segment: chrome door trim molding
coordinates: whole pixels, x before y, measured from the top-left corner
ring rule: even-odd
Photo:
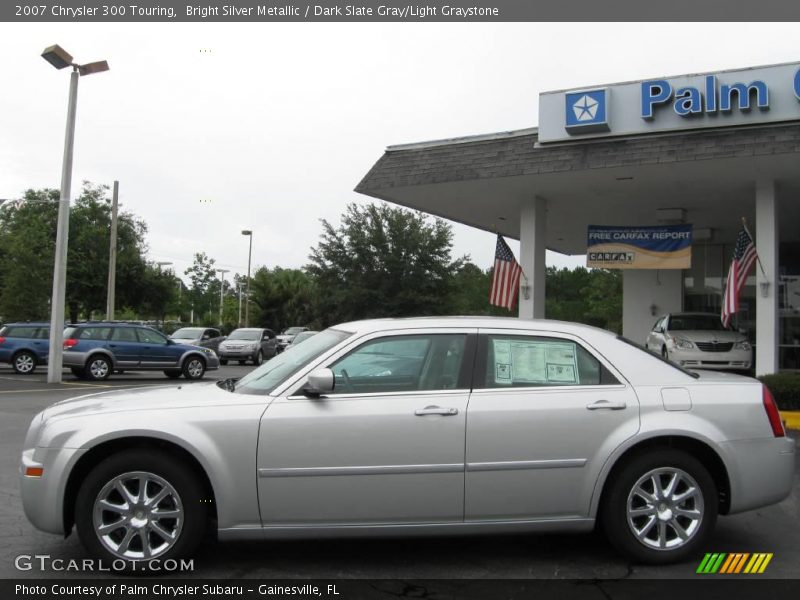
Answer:
[[[582,458],[578,459],[564,459],[544,460],[522,461],[503,461],[491,462],[467,463],[466,468],[467,472],[494,471],[521,470],[540,469],[567,468],[576,468],[585,466],[587,459]]]
[[[407,474],[440,473],[463,473],[465,467],[461,462],[451,464],[390,465],[334,467],[266,468],[258,468],[258,477],[300,477],[323,476],[372,475]]]
[[[416,390],[389,392],[349,393],[334,393],[326,394],[318,399],[299,394],[288,396],[286,399],[290,401],[303,400],[317,402],[321,400],[326,401],[353,399],[357,400],[387,397],[423,397],[465,395],[470,393],[469,389],[464,388],[462,389],[434,390]]]

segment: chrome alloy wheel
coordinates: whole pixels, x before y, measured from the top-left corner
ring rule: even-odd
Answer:
[[[95,359],[90,362],[89,369],[92,378],[97,380],[105,378],[109,373],[109,363],[104,359]]]
[[[682,547],[696,534],[701,525],[704,513],[704,505],[703,496],[699,485],[690,475],[681,469],[670,467],[663,467],[649,471],[635,483],[628,496],[626,508],[628,524],[637,540],[648,548],[659,550],[672,550]]]
[[[184,508],[178,493],[172,485],[160,476],[148,472],[136,471],[117,475],[101,489],[95,500],[93,510],[93,526],[98,539],[114,556],[128,560],[147,560],[162,555],[174,546],[180,536],[184,520]]]
[[[17,356],[14,360],[14,367],[17,372],[21,374],[27,374],[33,371],[35,364],[33,357],[30,354],[24,353]]]
[[[202,360],[197,358],[194,358],[189,361],[186,368],[189,375],[192,379],[198,378],[203,375],[204,371],[204,366]]]

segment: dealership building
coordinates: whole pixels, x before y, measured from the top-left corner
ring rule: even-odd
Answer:
[[[544,318],[545,249],[572,255],[587,254],[587,231],[594,226],[625,226],[692,225],[689,268],[623,267],[623,335],[642,344],[659,315],[683,310],[719,313],[736,239],[745,218],[761,258],[742,289],[740,310],[733,324],[747,332],[755,346],[756,374],[800,370],[800,62],[769,66],[578,88],[539,94],[539,127],[515,131],[390,146],[355,189],[360,193],[520,240],[520,263],[526,276],[520,286],[519,317]]]

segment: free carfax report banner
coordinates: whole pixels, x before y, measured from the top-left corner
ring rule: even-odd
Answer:
[[[595,268],[620,269],[690,269],[691,262],[692,226],[688,223],[679,225],[631,227],[625,226],[598,226],[592,225],[588,226],[587,266]]]

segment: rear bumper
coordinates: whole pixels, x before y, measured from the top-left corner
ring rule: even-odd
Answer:
[[[780,502],[790,494],[792,488],[795,469],[795,440],[789,437],[748,440],[741,440],[721,443],[720,448],[724,454],[729,468],[729,476],[731,488],[731,501],[730,514],[741,512]]]

